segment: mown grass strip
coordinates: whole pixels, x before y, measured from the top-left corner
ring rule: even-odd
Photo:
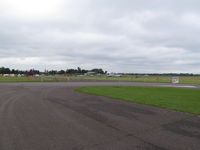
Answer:
[[[75,90],[77,91],[95,95],[108,97],[110,98],[123,100],[125,101],[138,103],[148,105],[175,110],[183,112],[186,112],[196,114],[200,114],[200,90],[194,89],[172,88],[149,87],[141,87],[119,86],[91,86],[89,87],[82,87],[78,89]]]

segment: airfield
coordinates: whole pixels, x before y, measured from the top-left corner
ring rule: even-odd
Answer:
[[[75,92],[75,89],[85,86],[130,86],[153,87],[161,87],[182,88],[200,90],[200,85],[160,83],[130,82],[116,81],[87,82],[89,81],[81,82],[38,82],[0,83],[0,150],[200,150],[200,117],[198,115],[150,106],[122,101],[104,97]]]

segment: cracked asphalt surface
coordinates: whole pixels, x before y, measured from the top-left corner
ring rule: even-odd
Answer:
[[[103,85],[119,85],[142,86],[180,87],[185,88],[200,88],[200,85],[178,85],[154,83],[120,82],[70,82],[66,83],[0,83],[0,150],[200,150],[200,116],[165,109],[133,103],[126,102],[118,100],[75,92],[74,89],[82,86]]]

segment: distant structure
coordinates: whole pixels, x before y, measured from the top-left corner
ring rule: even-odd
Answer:
[[[178,84],[180,81],[179,77],[172,77],[172,83],[174,84]]]
[[[110,77],[122,77],[122,75],[117,73],[108,73],[107,76]]]
[[[96,72],[88,72],[84,74],[88,76],[93,76],[97,74]]]

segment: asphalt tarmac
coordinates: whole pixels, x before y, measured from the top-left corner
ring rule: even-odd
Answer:
[[[152,86],[190,88],[199,89],[200,85],[178,85],[154,83],[120,82],[70,82],[66,83],[0,83],[0,150],[200,150],[200,116],[149,106],[121,101],[112,99],[75,92],[74,89],[82,86],[105,85],[118,85],[141,86]]]

